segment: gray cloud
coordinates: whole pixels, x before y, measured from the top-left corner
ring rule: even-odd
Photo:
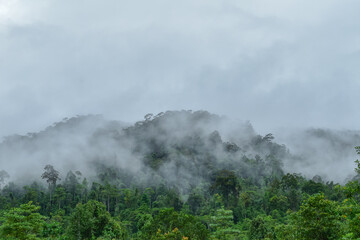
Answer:
[[[175,3],[163,0],[147,1],[142,0],[134,1],[48,1],[34,0],[30,2],[13,0],[11,4],[7,1],[0,1],[0,77],[0,136],[40,130],[50,123],[66,117],[78,114],[99,113],[109,118],[131,121],[139,120],[147,112],[158,112],[170,109],[204,109],[231,117],[250,121],[262,133],[273,131],[280,127],[322,127],[359,129],[360,112],[356,111],[360,81],[360,21],[358,11],[360,5],[358,1],[323,0],[319,1],[271,1],[257,0],[246,3],[233,0],[223,1],[179,1]]]

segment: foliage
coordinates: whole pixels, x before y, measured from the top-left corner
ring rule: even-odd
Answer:
[[[69,226],[67,230],[67,233],[70,239],[91,239],[95,237],[99,237],[104,235],[111,236],[115,238],[119,238],[127,234],[125,231],[110,215],[106,210],[105,205],[99,202],[91,200],[84,204],[79,203],[76,207],[74,211],[69,220]]]
[[[131,150],[131,156],[136,156],[142,168],[134,173],[116,163],[119,159],[114,151],[111,157],[99,155],[99,159],[92,159],[95,175],[91,171],[85,172],[74,170],[63,173],[66,177],[61,181],[59,172],[50,165],[45,165],[45,171],[37,180],[45,179],[49,188],[37,181],[23,186],[8,181],[8,176],[5,171],[0,171],[0,239],[96,239],[100,240],[127,239],[139,240],[144,239],[202,240],[273,239],[291,240],[300,239],[360,239],[360,190],[359,175],[343,186],[329,182],[325,182],[318,176],[309,179],[298,173],[283,173],[282,160],[289,156],[285,146],[276,144],[272,133],[265,136],[255,135],[251,128],[247,128],[249,139],[224,142],[218,130],[208,132],[199,128],[202,124],[215,122],[220,119],[206,112],[199,111],[194,113],[184,112],[180,113],[168,112],[155,116],[150,114],[146,116],[145,120],[124,129],[118,127],[99,129],[94,135],[100,138],[91,139],[96,142],[111,137],[113,145],[119,147],[128,146]],[[360,175],[360,162],[356,161],[356,172]],[[176,129],[169,127],[176,118]],[[190,123],[190,130],[184,129]]]
[[[6,239],[38,239],[39,236],[45,224],[45,217],[37,212],[40,208],[39,206],[35,206],[30,201],[29,203],[20,205],[20,208],[13,208],[8,211],[4,212],[1,221],[2,223],[0,227],[0,236]]]
[[[177,229],[176,232],[179,232],[180,235],[187,237],[190,239],[204,240],[207,239],[208,233],[205,226],[200,221],[200,220],[195,217],[181,212],[179,213],[170,207],[169,209],[161,209],[157,215],[151,220],[150,224],[144,226],[141,230],[141,237],[144,239],[151,239],[151,236],[155,236],[159,231],[164,233],[171,232],[175,229]]]
[[[236,239],[241,236],[242,232],[238,229],[236,227],[234,223],[234,220],[233,211],[224,209],[224,207],[222,207],[216,211],[215,215],[210,217],[209,222],[209,227],[212,232],[210,237],[212,238],[210,239],[225,239],[223,240],[232,239]]]
[[[306,200],[304,202],[300,208],[300,210],[292,215],[292,223],[295,227],[296,231],[296,236],[300,239],[338,239],[341,235],[341,218],[339,210],[339,203],[326,199],[323,194],[317,194],[310,197]]]

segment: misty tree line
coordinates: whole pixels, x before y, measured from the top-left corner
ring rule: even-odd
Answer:
[[[85,171],[70,170],[64,173],[57,170],[56,165],[45,165],[35,181],[22,185],[7,181],[9,175],[4,170],[0,171],[0,239],[356,239],[360,238],[360,209],[359,201],[360,185],[357,177],[343,185],[325,181],[319,175],[309,179],[297,173],[284,173],[282,167],[284,157],[291,157],[285,146],[275,143],[272,134],[262,136],[254,134],[248,127],[243,128],[241,133],[247,137],[240,140],[228,138],[225,142],[221,131],[207,130],[204,125],[212,125],[220,119],[206,112],[172,112],[156,115],[147,115],[144,120],[120,131],[110,126],[97,130],[91,140],[92,147],[110,137],[118,148],[130,147],[133,155],[142,161],[135,173],[125,165],[114,165],[112,160],[122,161],[113,154],[108,154],[110,159],[96,158],[91,165],[96,171],[96,177]],[[359,176],[360,163],[356,162],[358,166],[354,171]],[[173,126],[182,126],[178,132]]]
[[[22,188],[10,183],[3,187],[1,194],[1,235],[3,239],[187,239],[341,239],[355,239],[359,237],[360,212],[359,201],[360,186],[358,181],[352,181],[344,186],[322,182],[319,177],[309,180],[298,174],[285,174],[278,178],[275,178],[260,186],[239,178],[232,171],[220,169],[208,185],[198,186],[192,190],[185,201],[176,189],[161,185],[156,187],[140,188],[111,185],[106,178],[113,174],[111,168],[104,174],[102,183],[93,182],[90,187],[85,178],[81,181],[80,173],[69,172],[63,182],[59,183],[59,174],[52,166],[46,165],[42,178],[49,184],[47,188],[35,182]]]

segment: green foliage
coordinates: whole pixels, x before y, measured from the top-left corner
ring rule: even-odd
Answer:
[[[151,240],[187,240],[190,238],[183,235],[179,230],[178,228],[174,228],[173,230],[168,232],[162,233],[160,229],[158,231],[155,236],[153,236],[152,235]]]
[[[30,203],[20,205],[20,208],[13,208],[8,211],[5,211],[1,220],[2,223],[0,227],[0,236],[5,239],[21,239],[19,240],[25,239],[39,239],[40,234],[45,224],[45,217],[38,213],[40,207],[32,204],[32,202],[28,202]]]
[[[273,239],[275,235],[275,222],[272,218],[271,216],[267,216],[259,215],[256,217],[251,221],[248,236],[250,240],[263,239]]]
[[[187,205],[188,204],[192,213],[196,215],[197,213],[198,215],[199,211],[204,203],[204,198],[200,193],[196,192],[192,192],[189,196],[189,197],[187,201]]]
[[[237,177],[234,172],[227,170],[223,170],[216,172],[214,176],[213,177],[213,183],[211,186],[212,191],[216,193],[220,193],[224,198],[226,207],[227,206],[235,201],[231,201],[233,200],[237,201],[239,192],[241,188]]]
[[[222,207],[221,208],[217,210],[214,216],[211,216],[209,220],[208,219],[209,224],[208,224],[211,231],[212,231],[211,235],[211,239],[221,239],[225,240],[230,239],[237,239],[242,233],[234,224],[234,220],[233,211],[231,210],[227,210]]]
[[[302,190],[306,193],[311,195],[314,194],[324,192],[324,188],[325,188],[323,184],[321,183],[314,182],[313,180],[309,180],[302,186]]]
[[[211,217],[209,225],[210,229],[215,230],[215,231],[223,228],[227,228],[232,226],[234,225],[233,212],[232,210],[226,210],[222,207],[216,211],[215,215]]]
[[[153,218],[150,224],[146,225],[141,229],[141,233],[140,235],[142,239],[151,239],[152,236],[155,236],[158,231],[165,233],[173,231],[176,227],[181,234],[180,235],[184,236],[189,237],[189,239],[203,240],[207,239],[208,233],[205,226],[201,223],[199,219],[195,218],[196,217],[181,212],[179,213],[174,210],[175,209],[169,208],[171,209],[161,209],[157,215]]]
[[[143,121],[121,131],[119,126],[114,129],[99,129],[95,135],[103,137],[110,136],[112,141],[121,147],[131,141],[131,150],[142,163],[143,168],[135,174],[124,168],[108,165],[109,160],[118,160],[118,156],[99,156],[99,160],[93,160],[97,176],[70,170],[64,180],[60,182],[60,173],[48,164],[42,177],[49,184],[48,188],[36,182],[25,186],[19,186],[14,183],[5,181],[8,176],[5,171],[0,171],[0,239],[55,239],[69,240],[73,239],[104,240],[122,239],[136,240],[149,239],[198,240],[279,239],[283,240],[334,239],[360,239],[360,162],[356,160],[358,176],[344,186],[330,182],[324,182],[318,175],[310,180],[297,173],[284,173],[282,167],[282,159],[288,155],[286,147],[275,143],[272,134],[264,136],[256,135],[249,129],[249,139],[242,146],[241,141],[224,142],[218,131],[208,132],[196,128],[201,123],[220,120],[206,112],[182,113],[176,123],[176,134],[172,135],[175,129],[169,127],[169,119],[180,114],[171,112],[155,116],[148,114]],[[190,121],[191,131],[183,131]],[[98,182],[88,182],[84,175]]]
[[[54,220],[48,222],[46,222],[43,227],[42,234],[43,237],[47,239],[55,240],[59,238],[63,233],[63,228],[61,223]]]
[[[300,208],[300,210],[292,215],[292,223],[295,227],[296,231],[296,236],[300,239],[338,239],[341,235],[341,218],[339,210],[339,203],[326,199],[323,194],[317,194],[310,197],[306,200],[304,202]]]
[[[270,201],[270,206],[269,206],[271,210],[277,210],[282,212],[286,212],[287,211],[289,206],[289,202],[287,197],[283,195],[274,195],[274,196],[270,198],[269,203]]]
[[[99,202],[91,200],[85,204],[79,203],[76,207],[73,214],[71,216],[69,222],[69,226],[67,230],[67,234],[70,239],[91,239],[105,235],[109,236],[114,236],[115,238],[119,238],[124,235],[126,235],[126,231],[114,220],[106,210],[105,205]]]

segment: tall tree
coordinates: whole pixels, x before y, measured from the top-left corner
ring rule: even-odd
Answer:
[[[70,170],[67,174],[63,184],[65,189],[66,189],[67,193],[71,195],[68,196],[71,198],[67,199],[72,202],[74,202],[76,198],[77,195],[79,194],[78,189],[79,184],[78,179],[75,174],[71,171]]]
[[[236,201],[238,198],[239,191],[241,188],[237,177],[233,171],[225,170],[221,170],[217,172],[214,174],[212,181],[213,182],[210,188],[214,193],[219,193],[224,197],[226,208],[229,204],[229,199],[231,195]]]
[[[44,169],[45,169],[45,172],[41,175],[42,179],[46,179],[46,180],[49,185],[50,202],[50,206],[51,206],[52,194],[53,190],[55,189],[56,183],[59,179],[60,180],[62,179],[59,177],[59,173],[57,170],[56,171],[52,165],[46,165]]]

